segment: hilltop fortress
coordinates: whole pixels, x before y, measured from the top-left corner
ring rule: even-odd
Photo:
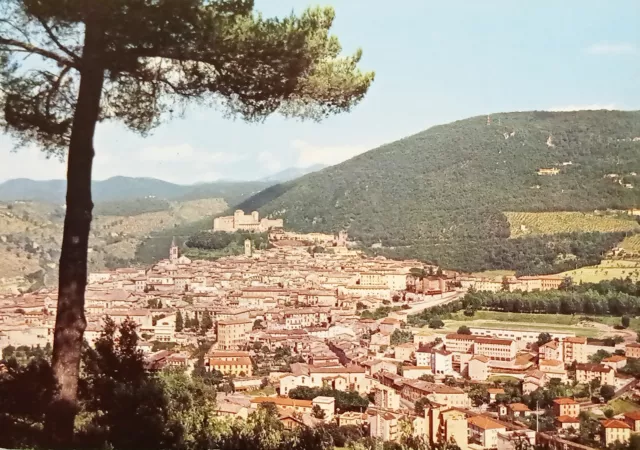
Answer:
[[[259,218],[259,214],[256,210],[247,215],[241,210],[236,210],[233,216],[216,217],[213,222],[213,231],[217,231],[234,232],[239,230],[243,230],[259,232],[265,232],[272,228],[283,228],[283,219],[275,219]]]

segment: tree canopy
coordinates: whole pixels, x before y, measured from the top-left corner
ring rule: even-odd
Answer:
[[[124,0],[102,1],[68,0],[0,0],[0,102],[2,106],[0,125],[22,145],[36,144],[50,154],[67,158],[67,182],[66,211],[59,269],[59,290],[52,365],[59,387],[48,416],[47,427],[53,446],[71,447],[77,399],[77,386],[82,339],[86,323],[84,312],[84,294],[86,286],[88,242],[93,208],[91,185],[96,123],[113,119],[144,135],[170,117],[184,113],[189,103],[219,108],[229,116],[256,122],[275,112],[287,117],[319,120],[331,114],[349,111],[366,93],[374,77],[373,72],[362,72],[358,67],[362,52],[343,57],[338,39],[329,33],[334,19],[334,9],[317,7],[282,18],[266,18],[253,11],[253,0]]]

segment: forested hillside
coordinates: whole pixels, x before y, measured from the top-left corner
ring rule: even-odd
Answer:
[[[381,253],[416,256],[450,267],[466,270],[482,270],[510,264],[508,260],[495,264],[500,257],[526,258],[527,246],[519,239],[510,239],[509,223],[503,212],[538,211],[592,211],[598,209],[624,209],[640,205],[640,122],[640,112],[600,111],[574,112],[525,112],[493,114],[489,125],[486,115],[439,126],[365,153],[338,165],[284,184],[272,187],[239,205],[244,210],[259,209],[262,214],[284,218],[286,227],[304,231],[334,231],[345,229],[366,246],[381,242]],[[614,245],[618,235],[592,236],[573,233],[560,238],[562,242],[550,263],[530,264],[527,273],[549,272],[555,270],[555,260],[564,266],[566,260],[582,257],[573,253],[571,243],[586,240],[591,251],[601,252]],[[537,175],[540,168],[558,168],[557,175]],[[554,248],[556,237],[550,237],[547,244]]]

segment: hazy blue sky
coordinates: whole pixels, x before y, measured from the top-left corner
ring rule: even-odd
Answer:
[[[183,183],[229,179],[256,179],[287,167],[319,163],[334,164],[364,151],[438,124],[490,112],[541,109],[640,109],[640,2],[636,0],[607,2],[598,0],[528,1],[500,0],[397,0],[256,0],[256,9],[268,15],[281,15],[317,4],[334,5],[337,17],[333,32],[340,37],[345,53],[363,47],[362,68],[376,70],[376,79],[366,99],[351,114],[338,116],[319,124],[286,121],[276,116],[259,125],[225,120],[217,111],[193,109],[184,118],[159,127],[149,138],[141,138],[114,124],[102,124],[98,130],[94,179],[104,179],[115,175],[148,176]],[[65,164],[47,160],[34,148],[11,153],[12,142],[0,135],[0,181],[18,176],[40,179],[64,178]]]

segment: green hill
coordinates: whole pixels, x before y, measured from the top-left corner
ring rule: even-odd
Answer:
[[[389,255],[415,256],[450,267],[471,271],[512,268],[523,273],[540,273],[564,269],[569,263],[575,266],[584,265],[625,237],[619,233],[577,233],[535,236],[510,239],[510,227],[504,211],[592,211],[598,209],[623,209],[640,205],[640,153],[640,112],[600,111],[575,112],[524,112],[493,114],[489,125],[485,115],[438,126],[370,151],[338,165],[268,189],[242,203],[237,207],[285,219],[285,227],[303,231],[334,231],[345,229],[366,246],[379,242],[384,246],[379,252]],[[537,169],[558,168],[558,175],[537,175]]]

